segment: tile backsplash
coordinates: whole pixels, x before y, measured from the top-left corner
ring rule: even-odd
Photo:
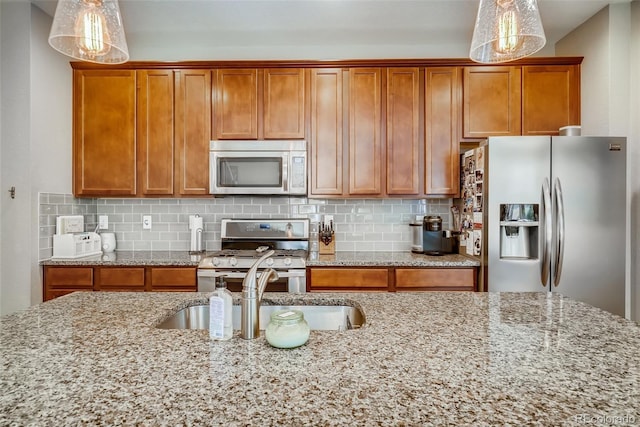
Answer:
[[[68,194],[40,193],[39,198],[40,226],[39,231],[40,243],[39,252],[41,261],[52,256],[56,216],[61,215],[80,214],[85,215],[86,231],[94,231],[100,214],[108,216],[108,231],[116,233],[117,250],[136,251],[187,251],[189,247],[190,232],[188,226],[189,214],[199,214],[204,220],[204,244],[206,251],[220,250],[220,221],[224,218],[310,218],[313,222],[325,214],[334,216],[336,251],[409,251],[411,247],[411,230],[409,224],[417,215],[437,214],[443,217],[443,227],[448,228],[451,199],[312,199],[302,197],[282,197],[236,196],[205,199],[120,199],[114,198],[80,199]],[[152,226],[151,230],[143,229],[142,215],[152,215]]]

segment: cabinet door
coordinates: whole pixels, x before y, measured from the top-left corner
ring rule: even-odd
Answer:
[[[44,266],[44,284],[43,288],[44,292],[43,299],[46,301],[70,293],[77,291],[93,291],[93,267],[66,267]]]
[[[304,69],[264,69],[264,117],[263,122],[265,139],[303,139],[305,135],[305,88]]]
[[[335,290],[348,290],[387,291],[388,287],[388,268],[360,268],[356,269],[350,268],[309,268],[309,289],[318,291]]]
[[[257,139],[258,96],[258,84],[257,69],[220,69],[214,71],[215,75],[214,93],[215,99],[215,139]]]
[[[521,134],[521,71],[520,67],[504,66],[464,67],[463,96],[464,110],[463,137],[468,138],[485,138],[491,136],[508,136]]]
[[[388,68],[387,73],[387,173],[387,194],[395,194],[416,195],[419,191],[419,146],[420,142],[419,133],[419,68]]]
[[[138,195],[172,195],[174,191],[174,72],[170,70],[137,70],[138,88],[137,123],[138,147],[137,176],[138,175]]]
[[[174,291],[195,292],[197,289],[197,284],[196,267],[153,267],[148,270],[151,291]]]
[[[343,195],[343,190],[343,97],[343,71],[339,69],[312,69],[311,74],[311,126],[310,149],[310,195]]]
[[[145,291],[145,271],[144,267],[96,267],[95,270],[96,277],[94,287],[96,291]]]
[[[73,151],[73,191],[75,196],[129,196],[136,195],[136,72],[131,70],[75,70],[74,75],[74,118]]]
[[[425,69],[425,195],[435,195],[454,196],[459,193],[459,127],[461,116],[460,111],[461,77],[459,67],[438,67]]]
[[[424,269],[416,268],[412,269],[408,268],[395,268],[395,285],[396,291],[442,290],[476,291],[476,270],[472,268],[456,269],[458,268],[428,268]]]
[[[522,66],[523,104],[522,120],[523,126],[522,135],[558,135],[560,127],[572,125],[580,125],[580,82],[579,67],[575,65],[565,66]]]
[[[211,72],[207,70],[181,70],[176,72],[176,99],[175,103],[176,115],[176,124],[175,128],[176,136],[176,170],[177,195],[209,195],[209,143],[211,139]]]
[[[349,74],[349,195],[381,195],[383,187],[383,178],[382,167],[384,159],[383,144],[381,132],[382,115],[381,106],[382,73],[380,68],[351,68]]]

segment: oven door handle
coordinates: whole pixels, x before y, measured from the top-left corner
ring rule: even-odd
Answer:
[[[234,271],[229,271],[210,269],[197,269],[197,277],[208,277],[215,278],[219,277],[224,276],[231,279],[243,278],[246,276],[246,272]],[[299,277],[305,276],[307,270],[301,269],[291,269],[293,270],[277,271],[279,278]]]

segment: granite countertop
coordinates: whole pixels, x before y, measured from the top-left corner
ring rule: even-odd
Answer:
[[[379,425],[637,425],[640,421],[640,327],[634,323],[554,293],[474,293],[468,292],[269,294],[264,303],[350,304],[362,308],[367,322],[362,329],[343,331],[312,331],[309,341],[301,348],[286,350],[271,348],[262,336],[249,342],[236,336],[228,342],[211,342],[206,330],[160,330],[153,326],[181,307],[206,302],[207,293],[128,293],[78,292],[0,318],[0,425],[223,425],[228,426]]]
[[[439,256],[432,256],[408,252],[369,252],[345,251],[343,252],[336,252],[335,255],[318,255],[311,253],[307,261],[307,266],[389,266],[432,267],[476,267],[480,265],[479,260],[465,255],[457,254],[451,254]]]
[[[454,254],[439,256],[430,256],[408,252],[357,252],[346,251],[338,252],[334,255],[321,255],[311,252],[307,261],[307,266],[402,266],[425,267],[475,267],[480,265],[478,260],[464,255]],[[116,251],[116,252],[74,259],[51,259],[40,261],[41,265],[52,266],[180,266],[197,266],[199,262],[206,254],[191,255],[186,251]]]
[[[73,259],[51,259],[40,261],[41,265],[53,266],[57,265],[64,266],[166,266],[197,266],[200,261],[206,254],[200,254],[192,255],[187,251],[116,251],[114,252]]]

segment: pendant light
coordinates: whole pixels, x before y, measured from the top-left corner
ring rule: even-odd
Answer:
[[[470,59],[482,63],[497,63],[511,61],[531,55],[544,47],[546,40],[536,0],[480,0],[470,51]]]
[[[118,0],[58,0],[51,30],[48,41],[53,48],[62,53],[76,59],[96,63],[117,64],[126,62],[130,59],[119,8]]]

